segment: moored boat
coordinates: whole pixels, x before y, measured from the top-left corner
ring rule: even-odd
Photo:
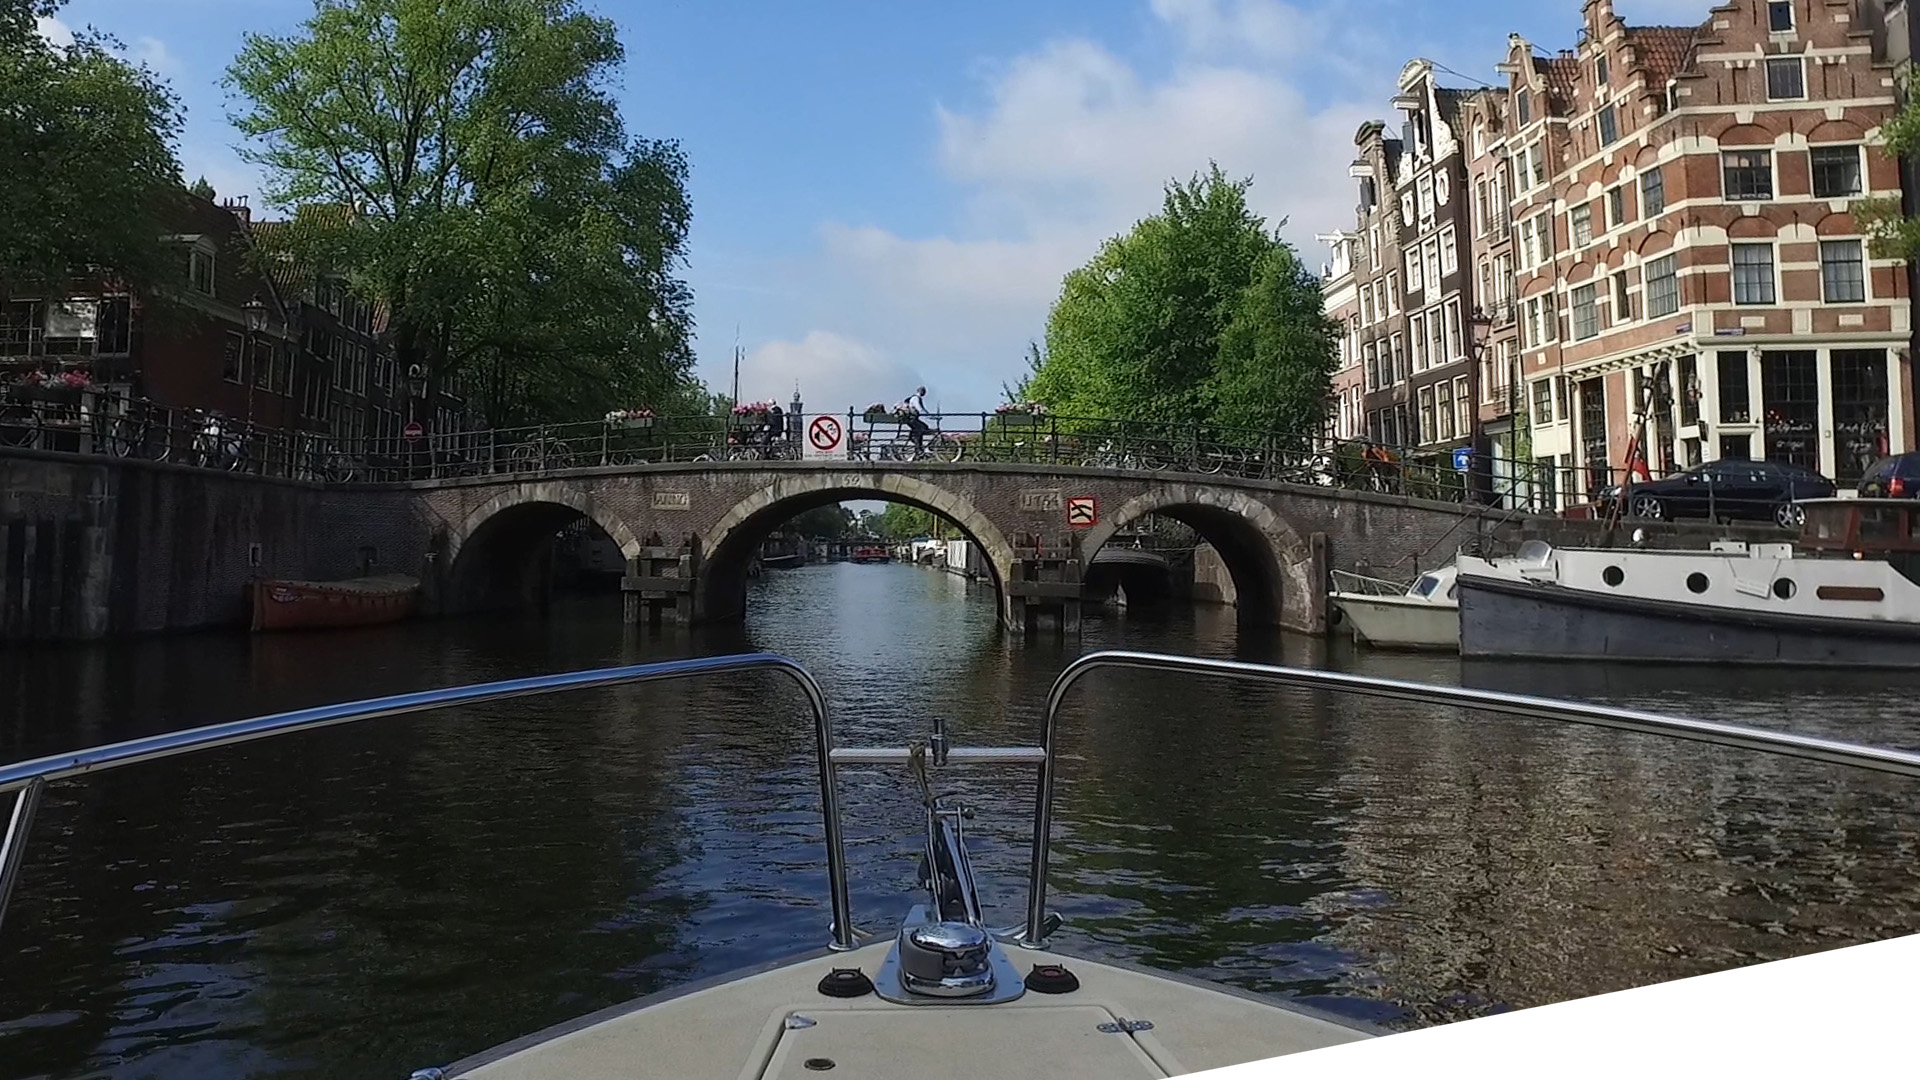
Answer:
[[[891,561],[891,553],[885,546],[877,545],[866,545],[854,549],[851,557],[853,562],[859,564],[882,563]]]
[[[262,579],[250,583],[251,626],[254,631],[365,626],[399,621],[413,612],[420,586],[419,579],[406,575],[382,575],[335,581],[309,581]]]
[[[1328,598],[1352,629],[1357,641],[1376,647],[1394,649],[1453,650],[1459,646],[1459,607],[1456,594],[1456,566],[1448,566],[1422,573],[1403,589],[1396,583],[1335,571],[1335,584],[1345,586],[1330,592]]]
[[[1715,542],[1708,550],[1556,549],[1534,541],[1516,559],[1493,562],[1464,555],[1459,561],[1460,649],[1463,657],[1793,664],[1852,667],[1908,667],[1920,662],[1920,504],[1894,499],[1834,498],[1797,503],[1806,518],[1797,543]]]

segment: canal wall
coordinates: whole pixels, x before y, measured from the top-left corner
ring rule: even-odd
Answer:
[[[420,573],[427,557],[429,533],[410,492],[369,489],[323,489],[317,484],[222,473],[155,462],[63,456],[13,450],[0,452],[0,641],[76,640],[246,624],[248,583],[256,577],[333,580],[368,573]]]

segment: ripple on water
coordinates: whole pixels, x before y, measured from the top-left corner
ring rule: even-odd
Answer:
[[[822,944],[828,909],[811,732],[784,680],[744,676],[503,703],[168,761],[50,791],[4,939],[9,962],[0,986],[0,1077],[400,1076],[631,997]],[[1082,682],[1063,716],[1051,903],[1070,920],[1057,942],[1071,951],[1178,971],[1393,1026],[1439,1023],[1915,931],[1920,885],[1910,790],[1897,781],[1606,732],[1464,717],[1459,710],[1217,684],[1163,674],[1113,673]],[[897,744],[945,715],[963,744],[1033,742],[1046,686],[1072,655],[1118,646],[1309,664],[1329,662],[1318,643],[1237,637],[1230,614],[1093,616],[1083,642],[1009,642],[995,634],[992,607],[950,576],[890,565],[773,572],[755,582],[745,630],[624,632],[614,599],[562,604],[547,614],[332,635],[201,637],[0,656],[0,760],[175,727],[424,686],[751,648],[788,653],[817,672],[845,741]],[[1920,678],[1495,666],[1334,650],[1330,663],[1372,673],[1577,697],[1911,747],[1920,743]],[[910,904],[921,828],[914,788],[897,770],[847,768],[842,787],[857,925],[883,929]],[[1031,777],[971,771],[952,780],[980,810],[968,833],[996,924],[1023,917]]]

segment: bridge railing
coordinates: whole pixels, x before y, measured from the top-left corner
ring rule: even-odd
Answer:
[[[664,463],[800,459],[807,426],[823,414],[781,415],[618,417],[595,421],[434,433],[410,440],[393,434],[346,437],[259,427],[210,413],[166,408],[147,401],[82,392],[56,400],[0,398],[0,446],[161,460],[199,467],[332,483],[447,479]],[[1482,456],[1458,463],[1451,448],[1392,446],[1324,435],[1187,423],[1091,418],[1022,411],[925,414],[920,437],[905,419],[883,410],[872,412],[831,413],[850,433],[848,459],[869,461],[955,461],[1107,468],[1262,479],[1552,512],[1624,480],[1622,469],[1562,467],[1535,461]]]

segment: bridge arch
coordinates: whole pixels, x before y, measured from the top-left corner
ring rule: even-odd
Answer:
[[[1103,521],[1083,535],[1082,556],[1090,563],[1117,532],[1153,514],[1185,523],[1217,551],[1234,584],[1240,621],[1256,625],[1309,627],[1314,591],[1311,550],[1297,530],[1271,507],[1245,493],[1206,485],[1156,484],[1103,516]]]
[[[703,562],[695,588],[695,617],[702,621],[734,618],[744,613],[748,567],[761,542],[781,523],[809,510],[851,500],[878,500],[903,503],[938,514],[954,522],[986,557],[1003,621],[1009,611],[1005,586],[1014,561],[1013,549],[999,528],[970,501],[915,476],[887,472],[830,473],[792,474],[745,497],[724,513],[702,537]]]
[[[574,484],[550,481],[518,484],[503,490],[474,510],[449,531],[445,552],[446,609],[468,611],[535,599],[545,587],[544,541],[571,522],[585,517],[612,539],[626,559],[637,557],[642,544],[625,522]]]

